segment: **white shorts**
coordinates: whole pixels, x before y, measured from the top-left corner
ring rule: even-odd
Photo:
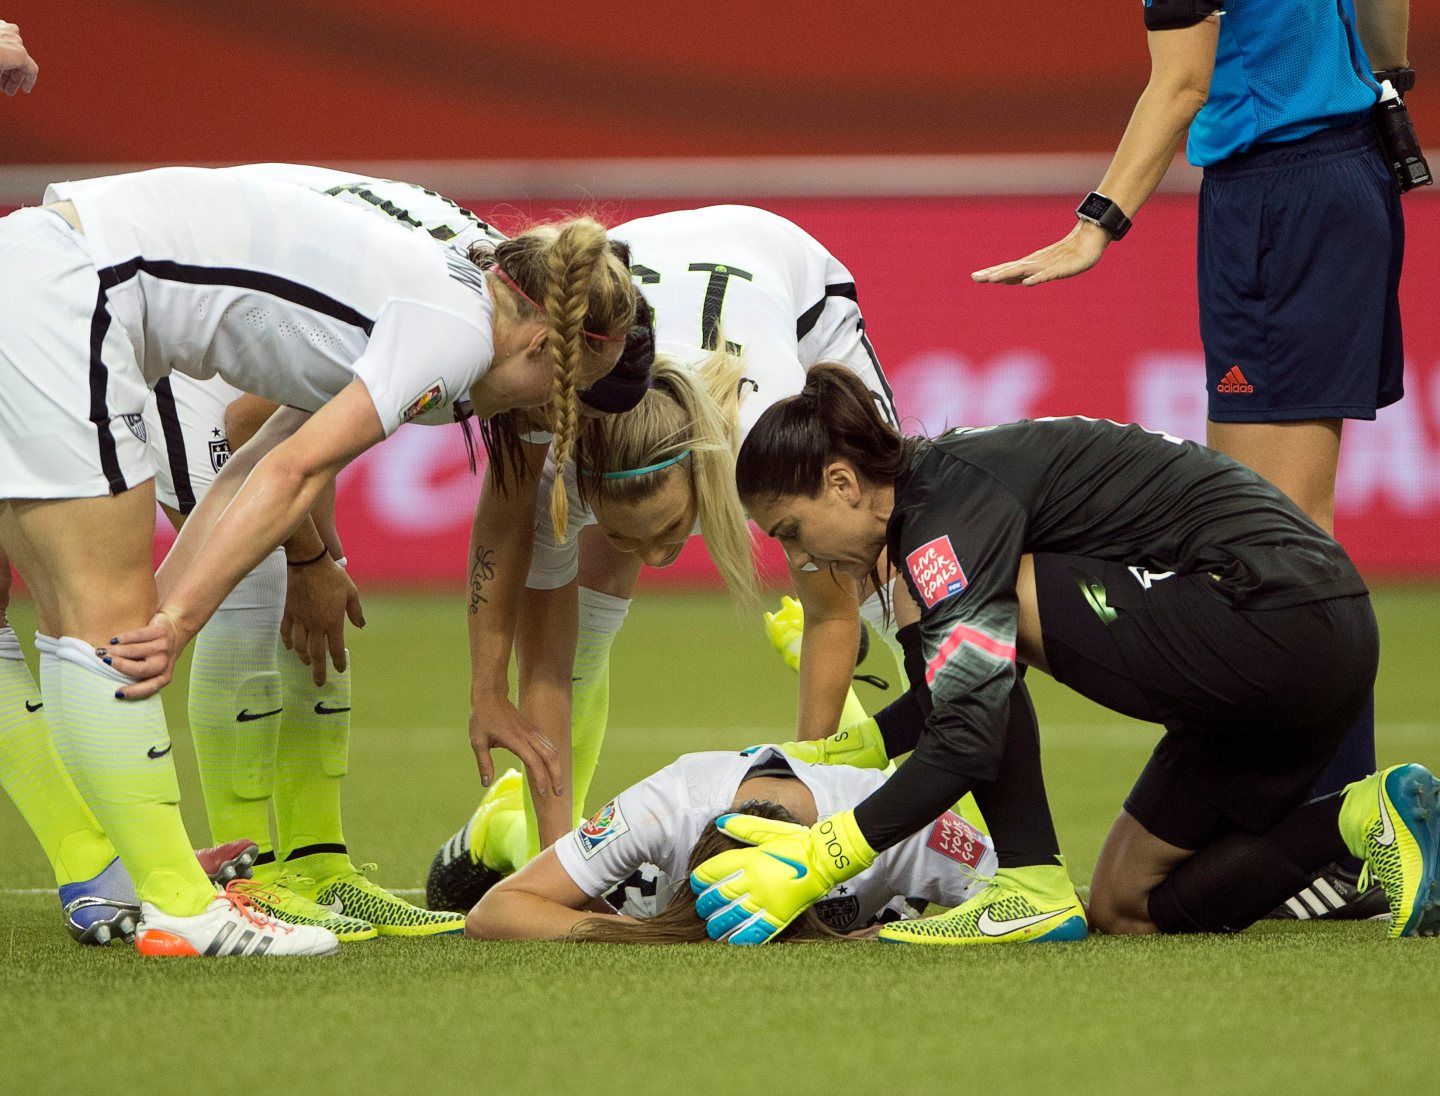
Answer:
[[[151,457],[154,465],[156,498],[161,503],[187,516],[202,498],[231,454],[225,427],[225,413],[228,405],[242,393],[218,375],[203,381],[176,372],[159,381],[145,410],[145,425]]]
[[[42,208],[25,208],[0,219],[0,498],[45,499],[89,497],[117,494],[151,478],[153,472],[142,414],[149,391],[133,346],[101,301],[99,280],[83,238],[58,214]]]

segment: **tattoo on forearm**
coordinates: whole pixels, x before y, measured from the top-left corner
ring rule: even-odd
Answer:
[[[477,614],[481,603],[488,603],[488,599],[483,594],[484,585],[495,577],[493,562],[494,550],[478,544],[475,550],[469,577],[469,613]]]

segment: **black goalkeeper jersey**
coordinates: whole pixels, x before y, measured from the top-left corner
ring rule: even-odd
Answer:
[[[1003,750],[1008,700],[1016,675],[1017,575],[1022,554],[1045,552],[1095,557],[1130,566],[1142,584],[1165,575],[1204,572],[1217,576],[1216,588],[1239,609],[1274,609],[1367,591],[1344,550],[1271,484],[1240,464],[1203,446],[1134,426],[1064,417],[953,431],[919,445],[907,471],[897,481],[888,532],[889,556],[921,608],[920,638],[932,708],[913,757],[858,815],[864,832],[909,833],[929,820],[932,801],[960,788],[941,808],[980,781],[993,779]]]

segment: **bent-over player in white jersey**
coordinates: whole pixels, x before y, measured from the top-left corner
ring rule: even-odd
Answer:
[[[486,724],[470,728],[477,747],[489,736],[537,733],[556,743],[572,740],[570,795],[538,803],[538,828],[529,833],[530,852],[555,840],[580,816],[607,722],[609,649],[624,621],[642,564],[668,566],[697,529],[731,590],[743,599],[755,589],[748,528],[733,483],[733,455],[756,418],[771,404],[802,389],[808,369],[823,361],[840,362],[862,378],[889,419],[895,421],[893,403],[860,313],[854,279],[838,260],[799,227],[769,211],[743,206],[716,206],[640,218],[611,230],[631,247],[631,270],[655,312],[657,358],[650,387],[635,410],[596,422],[581,441],[597,471],[581,496],[571,468],[565,470],[571,494],[571,529],[562,542],[541,516],[534,540],[524,533],[525,518],[536,509],[533,498],[555,472],[553,457],[542,475],[505,494],[488,475],[472,536],[472,588],[484,591],[471,605],[472,712]],[[802,675],[801,738],[821,738],[837,729],[860,635],[854,590],[825,602],[811,594],[832,576],[796,574],[797,586],[813,612]],[[520,709],[511,705],[506,694],[512,635],[520,666]],[[514,861],[516,850],[472,850],[475,861]],[[546,457],[543,437],[531,452],[532,468]]]
[[[257,913],[236,896],[218,897],[196,862],[184,832],[163,710],[153,693],[168,680],[174,659],[227,592],[302,521],[335,471],[406,421],[467,391],[478,413],[549,403],[562,440],[574,420],[574,391],[611,368],[634,313],[634,291],[600,226],[583,220],[521,236],[488,255],[486,271],[453,263],[419,235],[302,189],[196,169],[164,169],[51,188],[47,207],[17,211],[0,223],[0,454],[0,542],[34,592],[41,633],[55,640],[53,670],[42,683],[54,735],[82,793],[118,849],[143,905],[138,945],[145,954],[324,954],[337,944],[326,930],[285,926]],[[147,389],[172,371],[226,379],[288,407],[268,423],[246,461],[233,458],[191,520],[157,581],[149,570],[155,496],[141,418]]]
[[[332,491],[312,514],[315,529],[277,549],[235,587],[196,638],[189,678],[188,715],[210,830],[216,841],[249,839],[257,845],[252,878],[235,885],[259,909],[290,924],[321,924],[345,943],[385,935],[423,936],[460,931],[462,916],[425,910],[375,884],[352,860],[342,827],[341,785],[348,767],[353,688],[342,635],[326,636],[323,609],[350,584],[343,574],[344,552],[334,520]],[[230,456],[274,410],[274,405],[241,392],[219,376],[203,381],[175,373],[158,383],[146,413],[146,432],[156,467],[156,498],[178,531]],[[304,165],[262,164],[230,168],[227,172],[303,186],[370,213],[417,229],[464,258],[476,244],[498,245],[505,237],[458,204],[419,186]],[[416,421],[449,422],[467,409],[442,407]],[[328,553],[310,565],[286,567],[286,558],[311,559],[323,547]],[[284,647],[276,642],[283,618],[289,626]],[[273,807],[277,841],[272,845],[269,821]]]
[[[886,780],[880,772],[841,765],[810,765],[769,746],[740,753],[710,752],[689,754],[625,791],[514,874],[487,891],[467,917],[466,935],[483,939],[553,939],[595,937],[609,941],[658,942],[707,939],[688,881],[693,849],[714,830],[716,816],[738,809],[808,825],[869,795]],[[898,916],[907,904],[956,906],[985,887],[997,868],[990,839],[954,812],[948,813],[878,858],[873,866],[817,902],[818,917],[832,931],[845,934]],[[645,921],[657,917],[690,928],[665,937],[646,931]],[[779,805],[789,816],[752,808],[757,803]],[[464,843],[464,830],[453,840]]]

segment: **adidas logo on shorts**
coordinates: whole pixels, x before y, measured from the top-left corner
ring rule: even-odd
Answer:
[[[1240,393],[1249,394],[1255,391],[1254,386],[1248,382],[1237,365],[1232,367],[1216,387],[1217,393]]]

